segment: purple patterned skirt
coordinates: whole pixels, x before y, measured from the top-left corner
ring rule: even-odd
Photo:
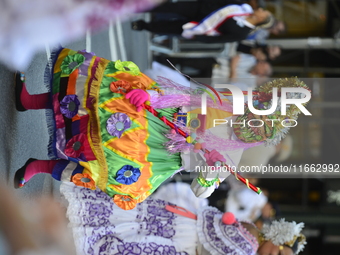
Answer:
[[[77,254],[82,255],[88,254],[95,255],[99,254],[130,255],[138,254],[153,255],[189,255],[202,254],[254,255],[258,247],[256,239],[237,221],[231,225],[226,225],[221,222],[222,213],[215,208],[207,206],[200,209],[197,214],[197,220],[191,219],[169,211],[165,209],[165,205],[173,205],[165,201],[148,198],[133,209],[128,211],[123,210],[116,206],[106,194],[99,190],[92,190],[76,186],[71,183],[62,183],[61,192],[69,203],[67,214],[76,244]]]

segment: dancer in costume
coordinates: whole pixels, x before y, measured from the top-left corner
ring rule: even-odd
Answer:
[[[230,102],[222,101],[215,104],[212,99],[208,100],[208,115],[200,115],[201,96],[202,92],[174,84],[163,78],[161,86],[140,72],[137,66],[132,62],[110,61],[82,51],[76,51],[62,48],[52,54],[51,66],[47,70],[45,76],[50,92],[38,95],[29,95],[25,87],[24,76],[16,78],[17,109],[23,111],[30,109],[46,109],[48,126],[50,134],[50,143],[48,148],[50,160],[41,160],[31,159],[15,174],[15,185],[20,188],[37,173],[50,173],[56,180],[71,181],[78,185],[93,189],[97,186],[125,209],[131,209],[144,200],[165,180],[181,170],[192,170],[197,166],[214,166],[216,162],[222,162],[230,166],[237,166],[244,148],[254,146],[266,139],[279,135],[274,128],[266,130],[259,129],[255,134],[252,130],[224,125],[213,127],[212,119],[232,118],[232,106]],[[228,175],[207,171],[198,176],[192,183],[192,188],[197,197],[208,197]],[[151,102],[152,107],[146,103]]]
[[[301,233],[304,223],[287,222],[283,220],[273,222],[270,226],[266,225],[261,232],[251,223],[238,221],[231,213],[223,214],[215,208],[207,206],[201,208],[194,214],[165,201],[148,198],[131,211],[123,211],[118,207],[102,192],[98,189],[94,191],[75,186],[71,183],[63,183],[60,190],[69,203],[67,213],[73,233],[76,245],[77,254],[138,254],[153,255],[160,254],[183,255],[205,255],[209,254],[216,255],[253,255],[257,254],[262,255],[270,254],[275,255],[290,255],[297,254],[305,247],[305,238]]]

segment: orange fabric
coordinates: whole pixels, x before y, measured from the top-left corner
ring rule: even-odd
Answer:
[[[118,80],[122,80],[127,81],[131,83],[133,88],[136,89],[140,89],[147,90],[151,88],[155,83],[156,82],[144,74],[142,72],[140,75],[134,76],[128,73],[118,72],[116,73],[107,75],[107,76],[116,78]]]
[[[134,198],[138,198],[148,192],[152,187],[148,180],[152,175],[152,171],[151,169],[152,163],[147,161],[147,157],[149,153],[149,147],[145,144],[148,136],[147,126],[148,124],[145,117],[146,113],[144,109],[140,112],[135,111],[135,106],[131,105],[127,99],[123,98],[119,98],[106,103],[104,108],[112,112],[125,112],[135,122],[139,123],[140,127],[135,128],[128,132],[124,132],[120,139],[114,138],[108,142],[105,146],[119,155],[128,159],[140,165],[141,176],[139,177],[138,182],[128,185],[109,185],[110,188],[121,193],[130,194]],[[136,147],[137,143],[139,147]]]
[[[73,71],[69,76],[67,90],[67,95],[72,95],[76,94],[76,83],[78,75],[79,70],[77,69]]]
[[[114,194],[113,200],[115,204],[119,207],[124,210],[130,210],[136,207],[137,203],[137,201],[128,196],[122,195],[117,195],[119,194],[115,195]]]
[[[72,118],[72,122],[79,120],[80,120],[80,117],[77,115],[76,115]]]
[[[95,182],[94,181],[89,174],[83,173],[85,174],[77,173],[79,174],[75,174],[72,178],[72,181],[75,185],[91,189],[91,190],[95,190],[96,188]],[[89,182],[84,182],[83,183],[82,178],[86,178],[89,179]]]

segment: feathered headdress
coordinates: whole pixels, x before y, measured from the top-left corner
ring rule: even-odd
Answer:
[[[306,84],[297,78],[287,78],[283,79],[276,79],[266,83],[253,92],[254,96],[253,95],[254,107],[258,110],[266,110],[271,108],[272,104],[272,89],[277,87],[279,95],[277,107],[273,114],[267,115],[256,115],[251,113],[248,107],[247,108],[244,115],[238,117],[236,122],[240,122],[247,121],[251,119],[257,119],[265,124],[262,128],[255,127],[251,127],[239,125],[235,125],[234,128],[235,133],[239,139],[245,142],[250,143],[262,141],[269,145],[275,145],[279,143],[289,131],[291,123],[287,124],[292,120],[297,120],[300,109],[294,105],[290,105],[286,110],[286,115],[281,115],[281,88],[287,87],[296,88],[303,88],[309,90]],[[295,93],[287,93],[287,99],[298,99],[304,97],[303,93],[293,92]],[[282,122],[288,122],[283,126]]]
[[[304,223],[289,222],[285,221],[285,219],[281,219],[278,221],[273,221],[270,225],[266,224],[262,228],[263,239],[271,241],[275,245],[284,245],[288,246],[293,249],[294,253],[297,254],[304,249],[305,245],[307,244],[305,236],[301,232],[304,226]]]

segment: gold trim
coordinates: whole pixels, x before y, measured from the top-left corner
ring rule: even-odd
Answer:
[[[100,121],[98,113],[98,100],[100,88],[106,67],[110,61],[105,59],[101,58],[96,69],[93,79],[91,84],[87,84],[86,89],[89,87],[90,91],[86,90],[86,96],[92,100],[91,110],[87,108],[89,113],[88,134],[91,148],[93,148],[93,152],[101,168],[100,179],[96,180],[96,184],[101,190],[106,191],[106,184],[108,180],[108,168],[102,144],[100,124]],[[90,73],[90,74],[92,78],[92,73]]]

